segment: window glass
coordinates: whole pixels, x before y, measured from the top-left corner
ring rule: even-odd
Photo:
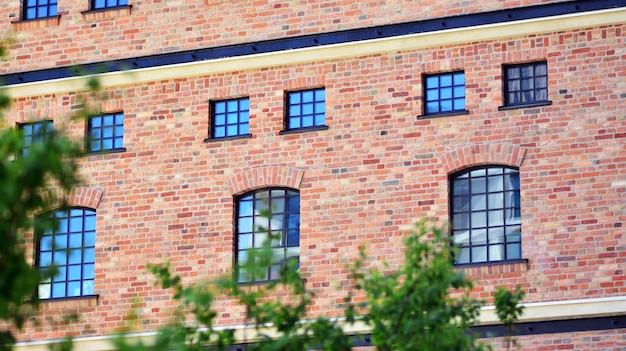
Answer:
[[[521,219],[519,170],[500,166],[487,166],[467,170],[456,174],[451,177],[451,220],[453,228],[452,235],[454,244],[458,250],[455,259],[455,264],[464,264],[521,259]]]
[[[249,134],[249,98],[242,98],[240,99],[236,99],[221,101],[215,101],[211,103],[211,137],[215,139],[245,135]]]
[[[286,107],[287,130],[293,130],[310,127],[320,126],[324,126],[326,122],[325,109],[325,88],[292,92],[287,93],[287,109]]]
[[[300,232],[300,201],[299,192],[292,190],[271,188],[257,190],[240,197],[237,201],[238,215],[237,224],[237,259],[239,264],[243,264],[248,256],[248,252],[252,249],[262,247],[266,241],[272,238],[271,246],[275,248],[274,262],[262,276],[254,277],[240,270],[238,276],[239,283],[261,282],[278,278],[278,272],[281,266],[285,264],[290,260],[298,260],[299,256]]]
[[[432,114],[455,111],[461,111],[465,110],[465,77],[463,72],[458,72],[454,73],[450,73],[426,76],[424,80],[425,84],[424,90],[425,102],[425,114]]]
[[[22,124],[19,127],[23,134],[23,141],[22,156],[27,156],[33,144],[44,141],[51,137],[53,130],[53,122],[48,120],[30,123]]]
[[[93,153],[110,151],[123,149],[124,131],[124,113],[117,113],[115,114],[110,114],[90,117],[88,121],[88,138],[86,142],[88,151]]]
[[[45,272],[55,268],[56,274],[40,284],[38,291],[40,299],[49,299],[82,296],[93,294],[93,283],[95,276],[94,270],[95,254],[95,232],[88,229],[95,230],[95,211],[84,209],[73,208],[69,211],[59,210],[45,215],[57,219],[57,229],[43,234],[40,239],[38,247],[37,260],[38,267]]]
[[[504,80],[505,78],[504,91],[505,105],[508,106],[522,105],[548,101],[547,62],[536,62],[516,65],[509,65],[504,67]]]

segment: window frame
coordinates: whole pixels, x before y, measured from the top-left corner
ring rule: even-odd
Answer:
[[[85,149],[87,154],[103,154],[121,152],[127,151],[124,145],[124,137],[126,130],[124,112],[118,111],[120,112],[106,113],[91,116],[87,119],[85,135]],[[101,129],[101,134],[100,137],[94,138],[93,134],[94,130],[93,121],[97,118],[101,119],[100,125],[95,127]],[[113,131],[111,136],[103,137],[102,132],[105,128],[112,128]],[[112,144],[111,148],[103,148],[103,140],[112,140]],[[100,140],[100,150],[93,150],[93,144],[94,140]],[[113,117],[113,124],[109,125],[104,125],[104,119],[107,117]],[[117,123],[117,116],[121,116],[122,121],[121,124]],[[121,146],[116,148],[116,141],[121,140]],[[121,136],[118,132],[117,127],[121,127]]]
[[[35,121],[24,123],[18,124],[18,129],[21,131],[23,144],[22,150],[19,157],[26,157],[27,153],[26,151],[33,147],[33,143],[44,141],[48,139],[54,132],[54,120],[41,120],[39,121]],[[34,127],[37,125],[44,125],[43,132],[40,134],[35,134],[31,133],[27,135],[25,129],[27,127]],[[30,144],[26,148],[26,140],[27,136],[31,138]]]
[[[96,211],[90,208],[75,206],[48,211],[38,216],[38,220],[45,215],[49,221],[52,215],[55,226],[60,226],[66,218],[67,225],[65,231],[54,230],[36,235],[37,241],[35,248],[35,264],[38,269],[50,269],[54,267],[61,270],[55,275],[50,276],[48,282],[44,281],[40,282],[36,291],[38,299],[44,301],[92,297],[97,295],[94,294],[95,288],[96,243],[97,238],[96,227]],[[62,252],[66,263],[55,265],[54,261],[57,252]],[[81,218],[80,230],[72,231],[72,218]],[[70,283],[78,283],[79,294],[68,294]],[[79,262],[70,263],[72,252],[80,249],[80,258]],[[58,297],[55,293],[55,284],[64,284],[64,293]],[[78,267],[79,278],[71,280],[70,271],[71,267]],[[57,237],[65,237],[65,246],[56,247],[54,243]],[[49,264],[42,265],[42,258],[44,253],[50,253]],[[80,246],[72,247],[71,240],[75,240],[80,233]],[[93,218],[93,223],[91,227],[86,226],[87,217]],[[51,237],[50,243],[43,249],[46,237]],[[41,295],[47,284],[48,286],[47,297]],[[81,211],[81,216],[72,215],[73,211]],[[90,290],[86,290],[85,283],[91,282]],[[90,272],[85,273],[85,266],[91,266]],[[86,235],[92,235],[92,237],[86,239]],[[87,239],[91,244],[85,245]],[[88,254],[92,261],[86,258]],[[59,213],[66,213],[59,217]],[[61,279],[55,280],[60,275]]]
[[[449,176],[449,208],[451,228],[450,233],[450,241],[452,246],[457,247],[453,263],[457,266],[485,265],[518,262],[523,261],[522,254],[522,228],[521,205],[521,181],[519,168],[505,165],[493,164],[467,168],[454,173]],[[502,175],[502,190],[489,190],[488,178],[496,179]],[[455,228],[455,215],[467,214],[467,228]],[[467,179],[468,186],[466,193],[457,193],[455,183],[459,179]],[[472,179],[484,179],[485,190],[472,192]],[[495,214],[500,211],[502,215],[502,223],[490,225],[490,211]],[[517,189],[513,186],[508,190],[505,181],[506,177],[512,173],[517,180]],[[484,225],[480,226],[472,224],[474,213],[484,213]],[[459,246],[455,238],[455,233],[460,234],[467,232],[467,243]],[[480,202],[480,195],[484,196],[484,208],[472,209],[474,197]],[[484,246],[485,259],[483,260],[473,258],[475,248],[477,252]],[[460,210],[454,199],[463,199],[467,202],[460,204],[468,209]],[[502,258],[490,258],[491,255],[496,253],[500,245]],[[485,241],[473,244],[474,236],[478,237],[483,236]],[[467,259],[459,263],[459,258],[463,257],[463,249],[467,249]],[[489,201],[501,201],[501,206],[490,206]],[[490,240],[490,233],[498,233],[499,229],[503,233]],[[516,217],[506,218],[507,211],[511,211]],[[483,171],[484,175],[473,176],[472,172]],[[507,193],[513,195],[508,200],[506,197]],[[496,195],[501,195],[502,199],[498,200]],[[493,254],[491,248],[497,249]],[[501,170],[500,174],[495,170]],[[509,246],[512,251],[508,251]]]
[[[58,0],[46,0],[46,4],[40,5],[38,4],[39,0],[35,0],[35,5],[28,5],[29,0],[22,0],[22,20],[26,21],[43,19],[57,17],[59,16],[58,9]],[[39,8],[46,8],[47,15],[43,16],[38,16]],[[28,13],[30,9],[34,9],[35,13],[34,17],[29,17]],[[55,12],[54,14],[50,14],[50,8],[54,6]]]
[[[469,112],[466,108],[467,100],[465,70],[457,70],[455,71],[430,74],[425,74],[422,76],[423,88],[423,117],[443,116],[462,114],[468,114]],[[450,98],[441,98],[441,90],[447,88],[451,89],[451,94]],[[450,101],[452,105],[451,110],[442,110],[442,101]],[[450,85],[441,85],[441,77],[447,77],[448,75],[451,79]],[[437,111],[431,112],[429,110],[429,103],[433,102],[438,102]],[[462,85],[458,84],[455,84],[455,76],[462,73],[463,81]],[[430,78],[434,78],[437,77],[437,86],[431,87],[428,83]],[[429,92],[437,90],[437,99],[429,99]],[[455,101],[462,98],[463,106],[455,109]],[[456,95],[455,87],[462,87],[463,96]]]
[[[300,253],[300,190],[284,187],[268,187],[252,190],[235,197],[234,246],[235,253],[233,257],[235,278],[240,285],[257,284],[262,284],[277,280],[279,268],[295,259],[299,267]],[[256,227],[255,217],[263,217],[262,213],[255,211],[256,202],[265,198],[269,199],[269,207],[274,200],[279,199],[283,200],[283,212],[271,212],[271,216],[282,215],[283,221],[280,229],[273,227],[271,231],[281,232],[281,244],[271,247],[278,251],[282,251],[282,258],[273,263],[268,269],[265,279],[249,277],[249,279],[245,279],[245,273],[241,271],[242,257],[241,253],[247,251],[260,248],[263,243],[255,243],[258,237],[268,237],[269,231]],[[250,211],[243,215],[241,201],[251,202]],[[240,225],[247,219],[251,220],[248,231],[242,231]],[[297,211],[289,210],[289,199],[296,199]],[[242,248],[244,234],[250,236],[249,243]],[[290,215],[297,219],[297,226],[290,225]],[[284,195],[272,196],[272,192],[284,192]],[[287,242],[291,239],[295,239],[297,245]],[[262,193],[267,193],[267,197],[256,197]],[[290,237],[290,230],[292,235],[297,233],[297,238]],[[266,222],[271,226],[271,219]],[[267,210],[261,207],[260,211]]]
[[[240,97],[227,99],[213,100],[209,100],[209,138],[205,141],[236,139],[250,137],[250,100],[248,96]],[[237,113],[237,123],[229,123],[227,115],[231,113]],[[237,130],[237,133],[232,135],[228,135],[228,126],[236,126]],[[237,109],[230,112],[228,104],[232,102],[237,102]],[[216,130],[219,128],[224,128],[224,136],[216,136]],[[218,115],[224,115],[222,123],[217,124]],[[247,114],[247,120],[242,121],[241,117],[242,113]],[[247,108],[242,109],[241,104],[244,100],[247,104]],[[241,133],[241,126],[247,125],[247,130],[244,129],[245,133]],[[218,104],[224,104],[224,110],[218,109]]]
[[[504,64],[502,67],[502,93],[503,105],[498,110],[502,110],[538,106],[549,105],[552,103],[549,99],[549,81],[547,61],[535,61],[523,63],[509,64]],[[521,72],[522,68],[533,66],[533,75],[529,77],[522,77]],[[533,91],[533,99],[526,102],[522,102],[522,96],[524,92]],[[533,88],[522,89],[522,79],[532,80]],[[516,79],[520,79],[519,89],[513,90],[510,89],[511,80],[515,80]],[[520,70],[519,78],[511,78],[509,69],[516,69]],[[536,83],[538,78],[545,78],[545,86],[543,87],[536,88]],[[545,67],[545,74],[535,75],[536,68],[541,65]],[[545,99],[540,100],[535,98],[539,91],[545,91]],[[510,99],[510,94],[514,94],[520,102],[512,102]]]
[[[285,91],[284,105],[285,105],[285,122],[283,133],[289,133],[314,130],[321,130],[328,129],[326,122],[326,87],[317,87],[319,88],[303,89],[299,90]],[[311,104],[312,109],[311,113],[302,113],[302,107],[306,104]],[[311,101],[304,101],[303,94],[307,93],[312,93],[312,97]],[[303,119],[310,116],[311,120],[311,125],[303,126]],[[300,113],[296,114],[292,114],[292,106],[299,106]],[[292,121],[298,119],[298,126],[292,126]],[[297,96],[299,97],[298,102],[292,102],[292,99]],[[322,99],[318,99],[318,95],[319,91],[323,94]],[[320,106],[319,103],[324,111],[319,112]],[[322,118],[320,123],[317,118]]]

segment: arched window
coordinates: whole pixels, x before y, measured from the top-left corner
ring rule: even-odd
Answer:
[[[481,263],[521,259],[521,228],[520,185],[519,171],[515,168],[500,166],[483,166],[462,171],[451,176],[451,215],[453,244],[459,249],[455,258],[455,264],[462,264]]]
[[[300,247],[300,197],[297,191],[281,188],[259,189],[245,194],[237,198],[237,223],[236,227],[237,239],[237,263],[244,263],[250,250],[261,247],[268,238],[268,233],[271,233],[273,238],[272,245],[274,252],[274,262],[268,269],[265,276],[254,278],[242,271],[238,272],[238,282],[243,283],[261,282],[278,279],[280,267],[291,260],[299,261]]]
[[[93,295],[94,289],[95,240],[96,214],[93,210],[78,208],[57,210],[44,215],[54,217],[57,222],[57,229],[45,231],[41,236],[37,248],[37,264],[40,269],[57,271],[54,275],[39,285],[38,292],[39,299],[49,299],[73,297]]]

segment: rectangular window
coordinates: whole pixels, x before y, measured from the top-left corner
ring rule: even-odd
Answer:
[[[430,114],[447,113],[457,111],[465,111],[465,81],[464,72],[457,72],[453,73],[449,73],[425,76],[424,92],[425,98],[425,114]]]
[[[92,210],[77,208],[72,208],[68,210],[59,210],[46,215],[57,220],[57,229],[53,231],[47,231],[42,234],[37,249],[37,265],[47,277],[45,281],[41,282],[38,289],[38,295],[40,299],[50,299],[94,295],[95,263],[96,213]],[[56,274],[52,274],[55,270]]]
[[[324,126],[326,121],[325,114],[325,88],[292,92],[287,92],[287,105],[286,118],[287,130],[293,130],[312,127]]]
[[[455,259],[455,264],[471,264],[504,261],[521,260],[521,214],[520,177],[518,169],[500,166],[480,166],[456,174],[451,177],[451,211],[452,237],[454,244],[458,249]]]
[[[241,98],[239,99],[235,99],[220,101],[215,101],[211,103],[211,117],[212,123],[211,138],[215,139],[249,135],[249,98]]]
[[[119,7],[128,5],[128,0],[92,0],[92,10],[96,10],[103,9]]]
[[[22,156],[27,156],[31,147],[35,143],[43,141],[50,137],[53,131],[53,122],[48,120],[44,120],[46,121],[41,121],[30,123],[20,125],[19,127],[22,131],[23,135],[23,141]]]
[[[124,122],[124,113],[116,113],[90,117],[88,121],[87,144],[87,151],[93,153],[119,150],[123,150]]]
[[[36,19],[50,17],[58,15],[57,6],[57,0],[24,0],[23,5],[23,19],[27,20],[32,19]]]
[[[548,91],[547,66],[547,62],[538,62],[525,64],[509,65],[504,67],[504,104],[507,106],[525,105],[548,102]]]

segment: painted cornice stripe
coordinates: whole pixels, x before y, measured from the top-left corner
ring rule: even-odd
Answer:
[[[89,81],[94,77],[98,78],[100,85],[105,88],[146,82],[262,68],[345,58],[408,50],[470,42],[507,38],[545,32],[552,32],[620,23],[624,23],[626,16],[626,7],[565,15],[540,19],[526,20],[416,34],[380,39],[369,40],[258,54],[138,69],[126,72],[114,72],[49,80],[1,87],[1,91],[13,98],[36,96],[71,91],[85,90]]]
[[[544,302],[525,303],[523,314],[516,325],[518,329],[514,335],[525,335],[595,330],[608,330],[626,327],[626,296],[613,297]],[[105,351],[114,350],[112,341],[116,336],[97,336],[95,337],[75,338],[73,351]],[[496,335],[504,335],[505,331],[499,323],[494,313],[496,307],[488,306],[482,309],[479,317],[481,325],[472,329],[480,333],[492,332]],[[367,335],[372,331],[367,325],[358,322],[353,325],[344,324],[344,330],[347,335],[356,335],[353,339],[355,346],[366,345],[359,335]],[[257,329],[251,325],[239,325],[227,327],[236,329],[234,338],[242,343],[256,341]],[[15,344],[14,351],[48,351],[50,345],[60,340],[43,340],[45,341],[25,342]],[[140,341],[149,344],[154,340],[157,332],[146,332],[142,333],[130,334],[125,336],[129,342]],[[270,330],[263,330],[263,334],[272,336]]]
[[[139,69],[218,59],[228,57],[236,57],[339,44],[424,33],[430,33],[449,30],[536,19],[615,8],[626,6],[626,0],[580,0],[545,4],[440,18],[426,20],[333,32],[277,39],[265,41],[171,53],[86,64],[79,67],[63,67],[26,72],[12,73],[0,76],[5,85],[10,85],[73,77],[78,75],[126,71],[131,71]]]

